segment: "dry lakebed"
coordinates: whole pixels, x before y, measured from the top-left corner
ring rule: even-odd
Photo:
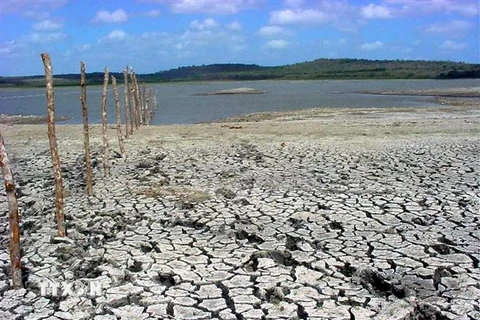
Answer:
[[[6,191],[1,190],[0,257],[0,319],[93,319],[97,320],[124,319],[435,319],[480,319],[480,188],[480,109],[477,103],[423,108],[347,109],[315,109],[291,112],[247,115],[216,123],[142,127],[126,141],[127,159],[119,157],[114,126],[109,127],[111,176],[103,177],[100,126],[91,127],[92,154],[94,167],[94,196],[87,197],[85,192],[82,125],[58,125],[57,132],[66,197],[67,238],[56,238],[53,177],[45,125],[1,125],[15,175],[20,206],[25,289],[14,290],[10,287]],[[102,292],[94,296],[41,296],[41,283],[47,280],[71,282],[80,285],[92,280],[101,283]]]

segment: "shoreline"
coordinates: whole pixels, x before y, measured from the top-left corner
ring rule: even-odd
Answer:
[[[478,236],[480,197],[478,181],[480,142],[480,109],[476,106],[441,106],[420,108],[311,109],[278,113],[259,113],[212,123],[142,127],[126,142],[127,160],[121,159],[117,153],[116,126],[108,125],[111,173],[107,179],[102,176],[101,125],[91,126],[90,138],[94,171],[94,197],[85,196],[83,164],[83,125],[58,125],[56,129],[66,196],[65,201],[68,241],[55,240],[53,184],[46,125],[0,125],[18,185],[21,220],[23,260],[28,271],[27,289],[16,291],[9,289],[7,268],[0,268],[0,298],[7,307],[0,306],[0,318],[27,317],[45,315],[63,318],[68,314],[77,319],[150,318],[232,319],[287,318],[331,319],[370,318],[404,320],[441,317],[453,319],[464,317],[479,318],[480,240]],[[102,283],[103,293],[97,297],[40,297],[40,285],[46,278],[79,283],[92,280]],[[0,264],[8,266],[8,218],[4,214],[0,220]],[[0,201],[0,209],[6,213],[6,202]]]
[[[466,87],[462,88],[433,89],[429,90],[407,90],[385,91],[368,91],[358,92],[359,94],[382,95],[400,95],[433,97],[433,102],[443,107],[467,107],[465,108],[475,107],[480,108],[480,87]],[[340,108],[336,107],[328,108],[323,107],[321,108],[309,108],[291,111],[269,112],[260,112],[241,115],[215,120],[205,123],[216,123],[238,121],[249,121],[249,119],[273,119],[276,117],[281,117],[282,114],[289,115],[297,113],[307,113],[311,110],[318,110],[318,113],[327,113],[331,110],[344,110],[344,112],[350,112],[350,110],[356,110],[359,108]],[[41,124],[46,122],[46,116],[22,115],[10,115],[0,114],[0,124],[8,125],[23,124]],[[264,94],[266,91],[252,88],[241,87],[241,88],[226,89],[214,92],[193,94],[200,96],[210,96]],[[371,108],[381,110],[388,109],[393,112],[396,109],[400,109],[407,111],[415,112],[416,109],[422,109],[422,107],[397,107],[396,106],[381,108]],[[57,121],[59,125],[64,125],[60,122],[71,120],[71,117],[57,117]],[[424,107],[426,108],[436,110],[436,107]],[[370,108],[363,108],[369,111]]]
[[[359,93],[369,94],[386,95],[404,95],[427,96],[445,97],[452,98],[452,97],[459,98],[476,98],[480,97],[480,87],[467,87],[465,88],[444,88],[440,89],[418,90],[405,90],[383,91],[364,91]]]

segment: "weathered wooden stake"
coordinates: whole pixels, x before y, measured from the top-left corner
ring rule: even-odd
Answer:
[[[122,158],[126,157],[125,153],[125,149],[123,139],[121,128],[121,109],[119,101],[119,97],[117,88],[116,84],[117,84],[115,76],[111,76],[114,95],[116,107],[117,132],[119,146]]]
[[[5,147],[3,138],[0,131],[0,166],[2,169],[7,197],[9,211],[10,247],[10,255],[12,279],[12,284],[15,289],[23,288],[21,262],[20,238],[19,217],[19,212],[17,199],[15,193],[15,185],[13,175],[10,166],[10,162]]]
[[[153,95],[153,110],[152,119],[154,115],[155,115],[157,107],[158,107],[156,97],[156,91]]]
[[[135,72],[134,74],[133,72],[134,80],[135,93],[136,107],[136,118],[137,122],[136,126],[137,128],[141,126],[142,125],[141,118],[141,110],[140,93],[138,83]]]
[[[135,80],[136,90],[138,102],[138,112],[137,119],[139,123],[139,126],[142,126],[143,122],[142,116],[143,110],[143,105],[140,87],[139,88],[138,81],[138,80],[135,73]]]
[[[156,103],[156,92],[152,89],[151,88],[151,92],[150,96],[152,108],[150,116],[150,120],[152,120],[155,114],[157,106]]]
[[[137,117],[138,113],[137,108],[138,110],[138,101],[136,97],[136,89],[135,82],[134,73],[133,70],[130,74],[131,97],[133,106],[132,115],[132,131],[134,126],[136,130],[137,128],[138,130],[138,121]]]
[[[130,132],[132,136],[134,130],[135,124],[135,114],[134,116],[135,110],[135,106],[133,94],[132,95],[133,91],[132,81],[133,77],[132,76],[133,71],[130,67],[130,71],[129,75],[130,79],[129,85],[129,89],[130,109]],[[128,71],[127,74],[128,76]]]
[[[105,68],[104,73],[104,78],[102,98],[102,127],[103,145],[104,151],[103,158],[103,162],[104,174],[105,176],[109,174],[109,167],[108,163],[109,159],[108,140],[107,133],[107,90],[109,78],[109,72],[108,68]]]
[[[149,124],[147,123],[147,119],[148,105],[148,100],[146,94],[146,87],[145,83],[143,83],[142,88],[142,100],[143,110],[142,114],[143,124],[145,125]]]
[[[124,78],[124,94],[125,114],[125,128],[126,132],[125,137],[127,139],[129,138],[130,116],[130,105],[129,100],[128,79],[128,65],[124,71],[123,70]]]
[[[89,134],[88,115],[87,102],[86,83],[85,66],[84,62],[80,62],[81,76],[81,82],[80,80],[81,88],[81,99],[83,119],[84,131],[84,145],[85,153],[86,175],[86,181],[87,195],[92,197],[93,193],[92,171],[91,162],[90,149]]]
[[[48,53],[42,53],[41,55],[44,66],[46,82],[46,93],[48,114],[47,115],[48,134],[51,156],[53,165],[55,182],[55,194],[56,214],[58,237],[65,237],[64,201],[63,186],[63,182],[61,174],[60,161],[55,131],[55,109],[54,98],[53,79],[51,61],[50,57]]]

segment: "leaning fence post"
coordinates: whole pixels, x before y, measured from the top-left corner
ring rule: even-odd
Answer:
[[[109,168],[108,164],[109,156],[108,144],[107,129],[107,90],[109,78],[109,72],[108,68],[105,68],[104,73],[103,91],[102,96],[102,130],[104,154],[103,155],[103,161],[104,175],[109,175]]]
[[[50,57],[48,53],[42,53],[41,55],[45,70],[46,86],[47,107],[48,111],[47,118],[48,134],[50,149],[54,172],[55,184],[55,193],[56,215],[58,235],[60,238],[65,236],[64,202],[63,185],[60,166],[60,160],[55,131],[55,107],[54,100],[53,79],[51,61]]]
[[[86,178],[87,196],[93,196],[92,177],[92,173],[90,153],[89,132],[88,120],[87,103],[86,85],[85,64],[81,61],[81,100],[83,117],[84,131],[84,142],[85,154],[86,174]]]
[[[10,168],[10,165],[3,138],[0,131],[0,166],[2,169],[7,197],[9,212],[10,245],[10,258],[11,262],[12,284],[15,289],[23,288],[22,276],[21,261],[20,239],[19,216],[18,204],[15,192],[15,186],[13,174]]]
[[[111,76],[114,95],[116,107],[117,132],[119,146],[122,158],[126,157],[125,153],[125,149],[122,135],[121,126],[121,109],[119,101],[119,97],[117,88],[116,83],[116,78],[113,76]]]
[[[129,136],[130,114],[130,109],[129,98],[128,93],[129,95],[128,84],[128,67],[127,65],[126,70],[123,71],[124,79],[124,92],[125,112],[125,126],[126,132],[125,136],[127,140]]]
[[[138,112],[139,112],[138,116],[139,122],[139,126],[142,126],[143,124],[143,112],[144,108],[142,95],[140,87],[138,84],[138,80],[135,74],[135,78],[137,87],[137,91],[139,102],[139,108]]]

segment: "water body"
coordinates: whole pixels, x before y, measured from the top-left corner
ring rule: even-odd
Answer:
[[[323,108],[400,107],[438,106],[433,97],[417,96],[406,96],[362,94],[358,92],[409,90],[423,90],[443,88],[455,88],[479,86],[478,78],[464,80],[338,80],[306,81],[256,81],[158,84],[151,85],[157,92],[158,110],[151,124],[189,124],[217,120],[228,117],[257,112],[278,111],[285,111],[319,107]],[[45,88],[34,89],[0,89],[0,114],[46,116]],[[80,98],[80,87],[57,87],[55,93],[56,115],[73,118],[61,124],[82,124],[82,116]],[[91,86],[86,89],[90,123],[95,124],[101,123],[101,100],[102,88],[98,86]],[[248,87],[265,91],[265,94],[239,95],[198,95],[237,87]],[[108,123],[115,122],[115,105],[110,86],[108,100]],[[119,86],[121,104],[123,109],[123,86]]]

